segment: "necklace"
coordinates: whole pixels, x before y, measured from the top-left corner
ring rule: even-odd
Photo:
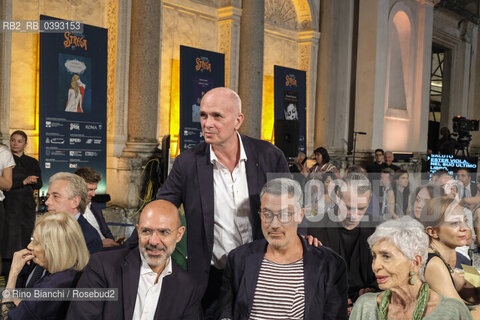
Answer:
[[[429,287],[427,283],[423,283],[419,292],[418,300],[413,312],[411,320],[418,320],[422,319],[423,314],[429,298]],[[390,290],[386,290],[380,302],[378,314],[378,320],[387,320],[388,307],[390,303],[391,294],[392,294]]]

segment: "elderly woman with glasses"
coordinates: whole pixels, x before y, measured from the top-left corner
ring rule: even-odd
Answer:
[[[75,287],[81,272],[88,262],[89,254],[81,229],[74,216],[68,213],[56,212],[49,212],[40,218],[36,224],[33,234],[32,240],[26,249],[15,252],[6,288],[12,291],[18,284],[22,283],[22,276],[27,268],[26,264],[35,266],[26,280],[25,287],[37,289],[37,292],[47,292],[53,288],[71,288]],[[63,301],[59,299],[49,301],[19,300],[12,300],[10,295],[4,293],[2,302],[0,319],[65,319],[69,301]]]
[[[429,241],[422,225],[411,217],[405,216],[399,219],[387,221],[378,226],[373,234],[369,237],[368,242],[371,248],[373,258],[372,265],[380,289],[385,291],[378,293],[368,293],[361,296],[357,301],[353,309],[350,319],[356,320],[361,319],[367,320],[376,319],[382,320],[391,319],[408,319],[441,320],[472,319],[467,307],[459,300],[445,297],[440,295],[430,288],[428,284],[424,282],[424,270]]]

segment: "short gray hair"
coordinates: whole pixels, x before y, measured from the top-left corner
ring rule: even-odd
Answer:
[[[77,208],[81,214],[84,214],[87,204],[88,192],[85,181],[82,177],[71,173],[65,172],[59,172],[51,176],[49,180],[50,184],[58,180],[63,180],[68,182],[66,189],[67,193],[71,199],[77,196],[80,198],[80,202]]]
[[[421,280],[424,280],[424,270],[426,263],[428,254],[429,238],[422,224],[418,221],[408,216],[404,216],[398,219],[394,219],[384,222],[378,226],[373,234],[367,240],[370,247],[371,248],[378,242],[382,240],[388,240],[394,245],[410,260],[414,260],[416,255],[420,255],[422,258],[422,263],[418,274]]]
[[[274,195],[282,195],[287,194],[295,197],[298,204],[301,209],[303,206],[303,193],[300,184],[296,181],[292,179],[286,178],[277,178],[267,182],[263,187],[260,193],[260,200],[263,196],[266,193]]]

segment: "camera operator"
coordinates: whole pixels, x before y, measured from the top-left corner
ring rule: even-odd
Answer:
[[[437,149],[440,154],[455,154],[456,139],[452,138],[449,130],[447,127],[443,127],[440,129],[440,133],[442,136],[442,138],[440,138],[437,145]]]

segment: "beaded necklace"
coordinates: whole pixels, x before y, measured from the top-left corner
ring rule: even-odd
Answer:
[[[418,320],[422,319],[423,314],[429,298],[429,287],[427,283],[423,283],[419,292],[418,300],[413,312],[411,320]],[[387,320],[388,307],[390,303],[391,294],[392,294],[390,290],[386,290],[380,302],[378,314],[378,320]]]

